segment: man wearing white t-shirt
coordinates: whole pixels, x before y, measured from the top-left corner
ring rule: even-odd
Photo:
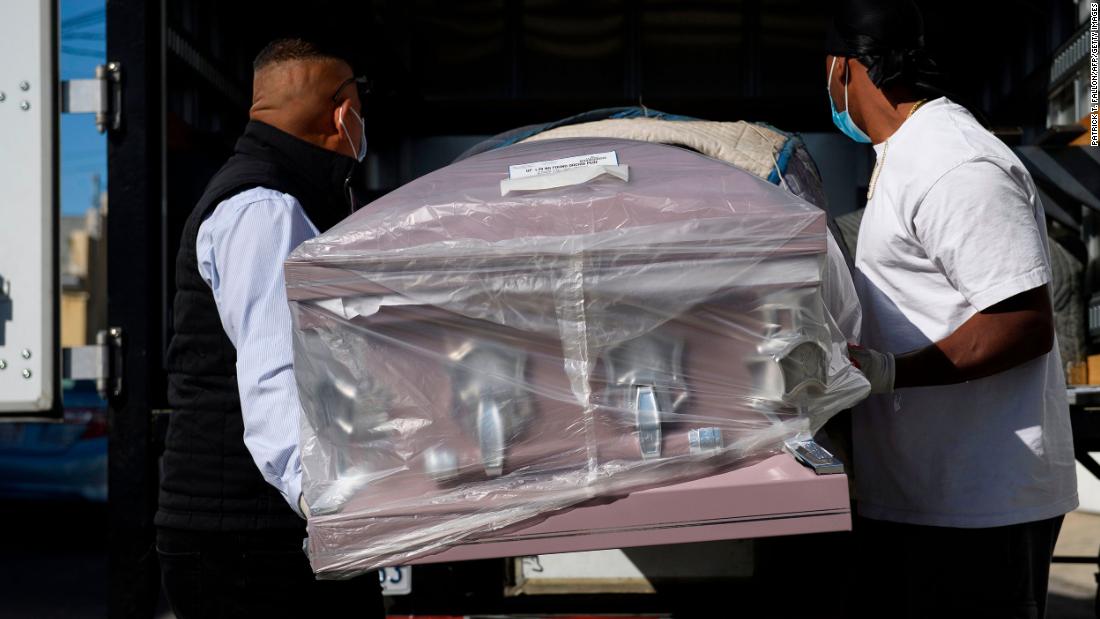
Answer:
[[[874,394],[853,414],[854,477],[858,518],[855,527],[858,556],[853,603],[870,616],[937,616],[1043,617],[1051,554],[1064,514],[1077,506],[1075,468],[1062,364],[1054,340],[1049,283],[1050,271],[1044,214],[1033,180],[1011,150],[981,126],[967,110],[944,97],[927,96],[922,80],[935,70],[924,54],[921,15],[910,0],[850,0],[842,2],[829,36],[826,63],[834,123],[853,140],[874,144],[876,159],[857,245],[855,278],[864,313],[863,347],[852,347],[852,356],[870,380]]]

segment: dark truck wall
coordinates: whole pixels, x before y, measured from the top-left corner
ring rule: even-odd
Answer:
[[[164,256],[173,257],[182,222],[209,177],[225,159],[246,120],[250,95],[252,58],[265,43],[278,36],[299,35],[314,38],[345,53],[374,83],[367,109],[368,183],[375,197],[445,163],[478,139],[520,126],[562,118],[590,109],[641,104],[668,112],[716,120],[761,120],[787,131],[833,133],[825,91],[826,70],[822,48],[829,4],[782,0],[596,0],[592,2],[497,0],[458,2],[439,0],[346,0],[210,2],[206,0],[165,0],[163,37],[165,162]],[[1003,11],[942,0],[923,0],[928,45],[946,75],[942,83],[998,126],[1041,126],[1045,118],[1045,84],[1050,51],[1074,29],[1075,15],[1071,4],[1024,0]],[[857,178],[871,160],[868,148],[828,146],[830,139],[808,142],[811,151],[822,165],[830,197],[842,213],[862,206],[862,192],[848,188],[850,174],[826,169],[835,161],[848,161]],[[166,302],[173,285],[170,271],[162,283],[162,302]]]

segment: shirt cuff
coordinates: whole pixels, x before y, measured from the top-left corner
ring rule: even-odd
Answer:
[[[1049,283],[1050,278],[1047,266],[1040,266],[1021,275],[970,295],[969,301],[979,312],[1016,295]]]
[[[294,475],[287,483],[287,491],[286,500],[296,514],[304,519],[307,518],[307,514],[303,512],[302,506],[305,504],[301,487],[301,475]]]

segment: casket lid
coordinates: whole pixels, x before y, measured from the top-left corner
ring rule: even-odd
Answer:
[[[325,233],[301,245],[291,256],[288,262],[313,264],[386,260],[441,255],[451,259],[465,252],[523,255],[534,253],[572,253],[591,249],[622,250],[634,243],[691,243],[703,240],[735,241],[742,250],[758,251],[799,238],[802,231],[823,220],[823,211],[784,190],[738,168],[681,147],[632,140],[579,138],[519,144],[478,155],[425,175],[368,204]],[[629,182],[605,176],[581,185],[501,195],[500,181],[508,178],[509,166],[610,151],[617,153],[619,163],[629,166]],[[662,229],[662,233],[630,235],[629,230]],[[824,243],[823,231],[814,230],[812,236]]]
[[[575,138],[518,144],[478,155],[432,172],[363,207],[332,229],[298,247],[285,263],[288,297],[293,301],[369,294],[446,292],[463,283],[491,281],[498,290],[512,277],[538,277],[584,264],[585,277],[597,277],[602,287],[660,286],[664,294],[684,294],[697,300],[728,286],[797,285],[818,282],[818,265],[825,252],[825,212],[790,193],[732,165],[677,146],[621,139]],[[501,181],[508,178],[510,166],[614,151],[620,164],[629,166],[629,181],[604,175],[579,185],[501,195]],[[649,264],[648,277],[606,277],[607,269],[619,269],[618,273]],[[541,282],[544,288],[554,286],[552,277]]]

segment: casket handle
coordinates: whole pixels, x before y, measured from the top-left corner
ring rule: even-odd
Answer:
[[[643,459],[647,459],[659,457],[661,453],[662,434],[661,427],[661,411],[659,410],[657,394],[655,387],[651,385],[635,385],[633,404],[635,411],[635,423],[638,433],[639,444]]]
[[[505,434],[504,421],[499,403],[494,398],[484,397],[479,400],[477,411],[477,423],[480,451],[486,474],[491,478],[500,477],[503,471],[505,444]]]

